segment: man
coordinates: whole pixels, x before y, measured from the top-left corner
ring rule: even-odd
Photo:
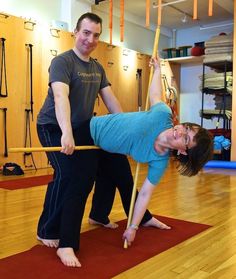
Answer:
[[[75,253],[79,248],[79,237],[84,210],[87,198],[93,186],[97,168],[98,150],[74,151],[74,147],[78,145],[93,144],[93,141],[87,142],[89,131],[84,123],[93,116],[94,104],[98,94],[100,95],[109,111],[109,112],[114,113],[122,111],[118,101],[113,94],[103,68],[98,62],[90,57],[91,53],[97,46],[102,29],[102,20],[96,15],[92,13],[86,13],[79,18],[75,31],[75,44],[74,48],[59,55],[52,60],[49,71],[49,85],[48,94],[37,120],[37,128],[40,141],[43,146],[62,146],[61,152],[51,152],[47,153],[48,158],[54,170],[53,181],[49,183],[46,194],[43,211],[39,220],[37,234],[40,241],[47,246],[57,248],[57,254],[61,260],[66,266],[79,267],[81,265]]]

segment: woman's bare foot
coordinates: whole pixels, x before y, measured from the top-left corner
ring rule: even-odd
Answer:
[[[170,229],[172,228],[167,225],[161,222],[154,217],[153,216],[150,220],[143,224],[142,225],[142,226],[147,227],[155,227],[161,229]]]
[[[102,226],[106,228],[114,229],[118,227],[118,224],[110,222],[111,223],[105,224],[101,223],[94,220],[90,218],[88,220],[89,224],[94,225],[98,225]]]
[[[59,239],[43,239],[38,236],[37,235],[37,240],[41,241],[45,246],[53,248],[57,248],[59,244]]]
[[[70,267],[81,267],[81,265],[78,259],[75,255],[73,248],[69,247],[65,247],[67,248],[58,248],[57,253],[58,257],[59,257],[64,265]]]

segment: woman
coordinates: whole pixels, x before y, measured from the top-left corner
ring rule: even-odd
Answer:
[[[206,162],[212,158],[213,148],[213,143],[211,134],[205,129],[196,124],[190,123],[184,123],[173,127],[172,116],[171,110],[166,104],[161,101],[161,77],[160,68],[158,60],[153,58],[150,63],[154,68],[154,72],[152,82],[150,88],[150,110],[143,112],[120,113],[97,117],[93,117],[90,122],[90,131],[94,144],[109,152],[129,155],[138,162],[148,163],[148,173],[140,191],[138,198],[135,204],[134,211],[130,227],[126,229],[123,236],[127,241],[129,246],[133,240],[134,242],[135,235],[148,204],[155,186],[159,182],[167,167],[171,149],[179,162],[178,167],[181,174],[189,176],[196,175]]]

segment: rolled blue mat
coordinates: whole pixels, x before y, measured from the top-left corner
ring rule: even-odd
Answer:
[[[232,169],[236,169],[236,161],[229,161],[211,160],[213,161],[208,161],[204,166],[204,168],[219,168]]]

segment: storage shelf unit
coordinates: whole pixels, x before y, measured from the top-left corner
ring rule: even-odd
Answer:
[[[230,127],[231,121],[231,117],[229,117],[229,114],[226,108],[226,96],[230,96],[232,95],[228,93],[227,88],[227,72],[232,70],[232,62],[227,61],[224,61],[220,62],[203,63],[202,87],[202,99],[201,120],[201,126],[203,126],[204,118],[206,119],[210,119],[217,116],[218,120],[223,118],[223,128],[225,129],[229,129]],[[213,69],[224,74],[224,87],[220,89],[216,89],[208,88],[205,85],[205,79],[206,67],[212,68]],[[206,94],[209,94],[217,96],[221,96],[222,100],[222,105],[220,111],[221,112],[211,113],[206,113],[208,112],[204,109],[205,101],[204,103],[204,98]]]

